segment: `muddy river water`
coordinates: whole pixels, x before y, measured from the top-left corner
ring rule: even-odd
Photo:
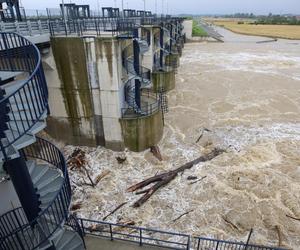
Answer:
[[[141,153],[124,152],[128,161],[119,165],[115,158],[119,154],[103,148],[83,148],[88,152],[89,170],[94,177],[106,170],[112,171],[94,188],[73,184],[81,181],[81,174],[71,170],[71,178],[74,191],[74,203],[82,202],[84,206],[76,212],[80,216],[100,220],[120,204],[127,201],[125,206],[106,220],[114,222],[132,220],[139,226],[156,228],[221,239],[245,241],[251,228],[255,231],[250,242],[278,246],[278,230],[282,237],[282,246],[300,250],[300,221],[288,217],[300,218],[300,41],[281,40],[270,43],[256,43],[267,39],[265,38],[236,35],[228,31],[219,30],[224,36],[225,43],[186,43],[177,76],[176,89],[169,93],[169,112],[164,119],[166,123],[164,137],[159,145],[164,161],[160,162],[148,151]],[[126,188],[133,184],[162,171],[170,170],[207,152],[214,147],[225,148],[227,152],[209,162],[196,165],[155,194],[140,208],[130,207],[139,196],[126,192]],[[202,181],[193,184],[186,178],[190,176],[205,177]],[[174,219],[187,211],[191,212],[174,222]],[[74,148],[66,145],[65,152],[70,153]],[[201,134],[201,139],[196,143]]]

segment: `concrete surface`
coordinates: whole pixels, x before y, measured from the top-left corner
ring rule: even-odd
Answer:
[[[145,246],[140,246],[137,242],[136,244],[122,241],[118,241],[114,240],[115,241],[111,241],[108,239],[104,239],[99,237],[87,236],[86,238],[85,236],[85,241],[87,250],[159,250],[168,249],[166,248],[159,247]]]

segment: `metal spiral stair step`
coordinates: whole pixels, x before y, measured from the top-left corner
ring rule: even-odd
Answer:
[[[35,136],[32,134],[28,133],[23,135],[12,144],[12,145],[16,151],[30,145],[31,144],[35,142]],[[17,139],[20,133],[18,131],[12,130],[7,130],[3,133],[5,133],[7,139],[3,139],[1,140],[4,146],[9,145],[9,143],[15,140],[16,137]]]
[[[62,174],[59,170],[51,168],[49,165],[42,164],[38,164],[34,161],[28,161],[27,164],[28,169],[34,185],[37,190],[37,194],[41,195],[40,196],[39,199],[41,203],[40,207],[42,210],[46,208],[50,205],[50,203],[56,196],[59,191],[64,180],[62,176]]]
[[[36,117],[36,115],[34,111],[23,111],[25,110],[18,112],[11,112],[8,114],[10,119],[10,120],[17,121],[28,121],[33,123],[39,117]],[[46,119],[47,115],[47,111],[44,111],[40,118],[38,119],[43,120]]]
[[[1,85],[5,84],[15,79],[23,74],[25,72],[19,71],[0,71],[0,81]]]
[[[18,131],[18,129],[21,133],[28,130],[29,126],[27,122],[19,121],[11,121],[9,122],[8,123],[8,127],[12,130]],[[35,134],[36,134],[43,130],[47,126],[46,121],[40,121],[35,124],[30,128],[28,133]]]

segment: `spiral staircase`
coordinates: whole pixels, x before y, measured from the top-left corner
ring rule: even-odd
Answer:
[[[150,31],[141,26],[133,30],[133,43],[125,48],[122,53],[123,61],[123,66],[126,71],[128,77],[127,81],[125,85],[125,99],[128,105],[123,114],[127,114],[141,116],[146,116],[158,111],[160,107],[160,100],[158,96],[151,91],[152,87],[151,76],[151,70],[140,65],[140,56],[144,54],[149,50],[150,40],[149,35]],[[146,36],[139,35],[139,29],[143,30]]]
[[[44,139],[37,137],[36,134],[46,127],[46,118],[48,114],[48,92],[39,51],[36,46],[22,36],[15,33],[0,33],[0,169],[0,180],[4,182],[12,182],[20,202],[20,206],[0,215],[0,250],[24,250],[39,249],[80,250],[85,248],[82,233],[76,219],[69,215],[69,208],[71,200],[71,190],[66,163],[63,155],[58,148]],[[9,201],[10,197],[1,197],[1,202]]]

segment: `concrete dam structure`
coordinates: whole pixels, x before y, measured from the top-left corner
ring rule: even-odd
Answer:
[[[48,120],[47,132],[54,138],[73,145],[102,146],[118,151],[127,148],[133,151],[142,151],[157,144],[163,136],[163,117],[167,102],[165,93],[175,87],[175,75],[176,69],[179,65],[179,59],[184,44],[183,19],[170,17],[162,18],[148,18],[137,20],[133,18],[112,21],[94,20],[74,20],[74,28],[70,23],[66,31],[63,23],[51,22],[51,46],[50,53],[43,58],[45,73],[49,88],[49,99],[51,114]]]

